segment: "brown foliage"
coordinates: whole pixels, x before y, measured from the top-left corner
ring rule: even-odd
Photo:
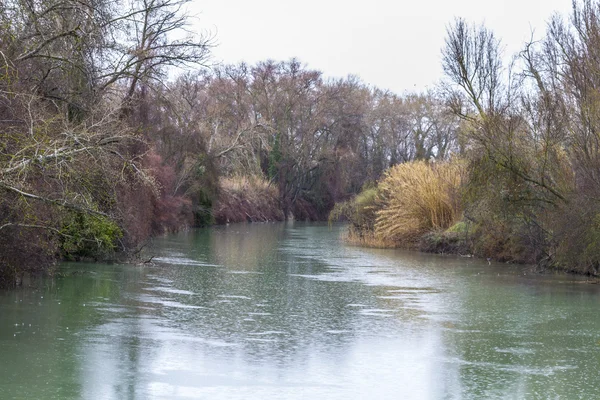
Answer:
[[[239,176],[231,178],[223,178],[220,182],[220,190],[219,197],[213,208],[214,219],[218,223],[251,222],[281,221],[285,219],[284,215],[279,204],[279,194],[277,188],[262,178],[258,177],[244,177]]]
[[[175,232],[184,228],[191,226],[193,222],[193,217],[191,209],[191,201],[183,196],[175,194],[176,175],[173,167],[164,164],[161,157],[152,151],[145,156],[144,163],[149,170],[156,184],[158,193],[154,197],[154,206],[152,222],[152,234],[160,234],[168,232]]]

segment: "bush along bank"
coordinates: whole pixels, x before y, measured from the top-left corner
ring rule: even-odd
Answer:
[[[513,206],[511,199],[495,191],[481,189],[481,182],[476,179],[481,170],[463,160],[456,159],[448,162],[429,163],[422,161],[401,164],[388,170],[377,184],[366,187],[351,200],[337,204],[330,215],[330,222],[341,220],[349,222],[345,241],[358,245],[383,248],[405,248],[424,252],[479,257],[503,262],[535,264],[541,269],[554,269],[570,272],[597,275],[599,270],[595,267],[600,259],[596,250],[600,241],[598,218],[581,226],[575,238],[568,236],[569,242],[563,238],[572,223],[559,229],[559,225],[565,222],[565,216],[559,218],[559,208],[548,210],[541,216],[523,212],[523,208]],[[537,219],[543,217],[545,225],[556,227],[555,231],[541,234]],[[581,253],[574,253],[574,247],[581,249]],[[572,216],[577,212],[572,211],[568,214]],[[479,196],[472,196],[476,190]]]
[[[330,221],[343,220],[350,222],[346,240],[352,243],[374,247],[400,247],[412,249],[421,249],[432,252],[447,252],[451,249],[464,250],[467,241],[463,240],[458,228],[467,224],[460,222],[462,215],[462,203],[460,199],[460,188],[465,164],[458,160],[445,162],[429,163],[423,161],[418,161],[396,165],[388,170],[377,184],[363,188],[362,192],[350,200],[336,205],[330,215]]]
[[[213,207],[213,211],[214,221],[218,224],[244,222],[254,222],[283,221],[285,216],[279,204],[279,192],[276,186],[272,185],[265,179],[260,176],[236,176],[232,177],[219,179],[219,193],[218,198]]]

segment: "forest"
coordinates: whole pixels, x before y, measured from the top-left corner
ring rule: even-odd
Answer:
[[[296,59],[245,64],[210,66],[213,37],[191,33],[186,0],[5,0],[0,8],[0,285],[17,284],[24,273],[50,272],[58,260],[134,260],[151,236],[217,223],[285,220],[348,220],[348,240],[365,245],[418,248],[427,251],[458,253],[595,275],[600,263],[600,2],[589,0],[575,2],[571,14],[550,19],[544,39],[528,43],[507,64],[500,40],[488,28],[460,19],[449,22],[442,58],[445,78],[437,88],[426,93],[395,93],[366,84],[357,77],[330,79]]]

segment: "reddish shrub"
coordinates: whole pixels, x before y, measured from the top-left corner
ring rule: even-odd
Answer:
[[[220,179],[220,186],[219,197],[213,208],[214,219],[217,223],[240,222],[246,221],[251,222],[280,221],[286,219],[279,204],[279,193],[276,187],[272,185],[262,177],[238,177],[224,178]]]

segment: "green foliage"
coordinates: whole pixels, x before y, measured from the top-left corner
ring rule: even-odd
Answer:
[[[364,232],[368,231],[373,232],[377,211],[379,206],[378,199],[379,193],[377,187],[367,186],[360,193],[350,200],[336,204],[330,213],[329,218],[330,223],[341,220],[345,220],[351,223],[352,227],[356,230]]]
[[[109,219],[101,216],[79,213],[71,213],[64,219],[61,234],[60,252],[63,258],[70,260],[77,260],[89,258],[96,259],[100,259],[105,258],[115,251],[117,242],[123,235],[123,233],[117,224]]]
[[[203,153],[199,153],[196,157],[194,165],[192,177],[189,182],[189,187],[186,188],[187,197],[192,201],[192,210],[194,217],[194,226],[201,227],[210,225],[214,223],[214,219],[212,209],[218,195],[218,174],[211,160]]]
[[[600,263],[600,214],[596,214],[595,216],[587,227],[585,234],[585,248],[580,258],[584,265],[583,271],[587,273],[592,273],[597,274]]]
[[[471,244],[465,234],[457,232],[452,232],[448,231],[436,231],[427,233],[421,237],[418,247],[420,251],[431,253],[446,254],[457,254],[466,255],[471,253]]]
[[[552,257],[549,258],[548,266],[560,269],[582,273],[596,275],[600,272],[600,212],[597,205],[575,202],[574,208],[563,213],[556,219],[562,223],[553,234],[556,239],[556,246],[551,249]]]
[[[194,226],[201,227],[208,226],[214,223],[214,219],[212,211],[213,204],[213,200],[212,195],[208,190],[200,189],[196,194],[193,208],[194,218]]]
[[[468,177],[465,193],[465,214],[473,224],[473,254],[506,262],[533,263],[547,262],[552,239],[549,232],[556,223],[554,219],[555,213],[562,205],[560,201],[549,193],[546,189],[524,179],[517,168],[532,169],[523,167],[526,163],[530,165],[536,163],[536,156],[523,151],[521,154],[513,153],[512,162],[513,169],[509,169],[494,157],[496,150],[490,149],[488,154],[469,153]],[[558,171],[562,166],[555,162],[552,168]],[[553,182],[561,182],[558,172]],[[521,149],[529,146],[521,143]]]
[[[465,221],[459,221],[459,222],[455,224],[446,230],[446,232],[453,233],[467,233],[469,230],[469,223]]]

